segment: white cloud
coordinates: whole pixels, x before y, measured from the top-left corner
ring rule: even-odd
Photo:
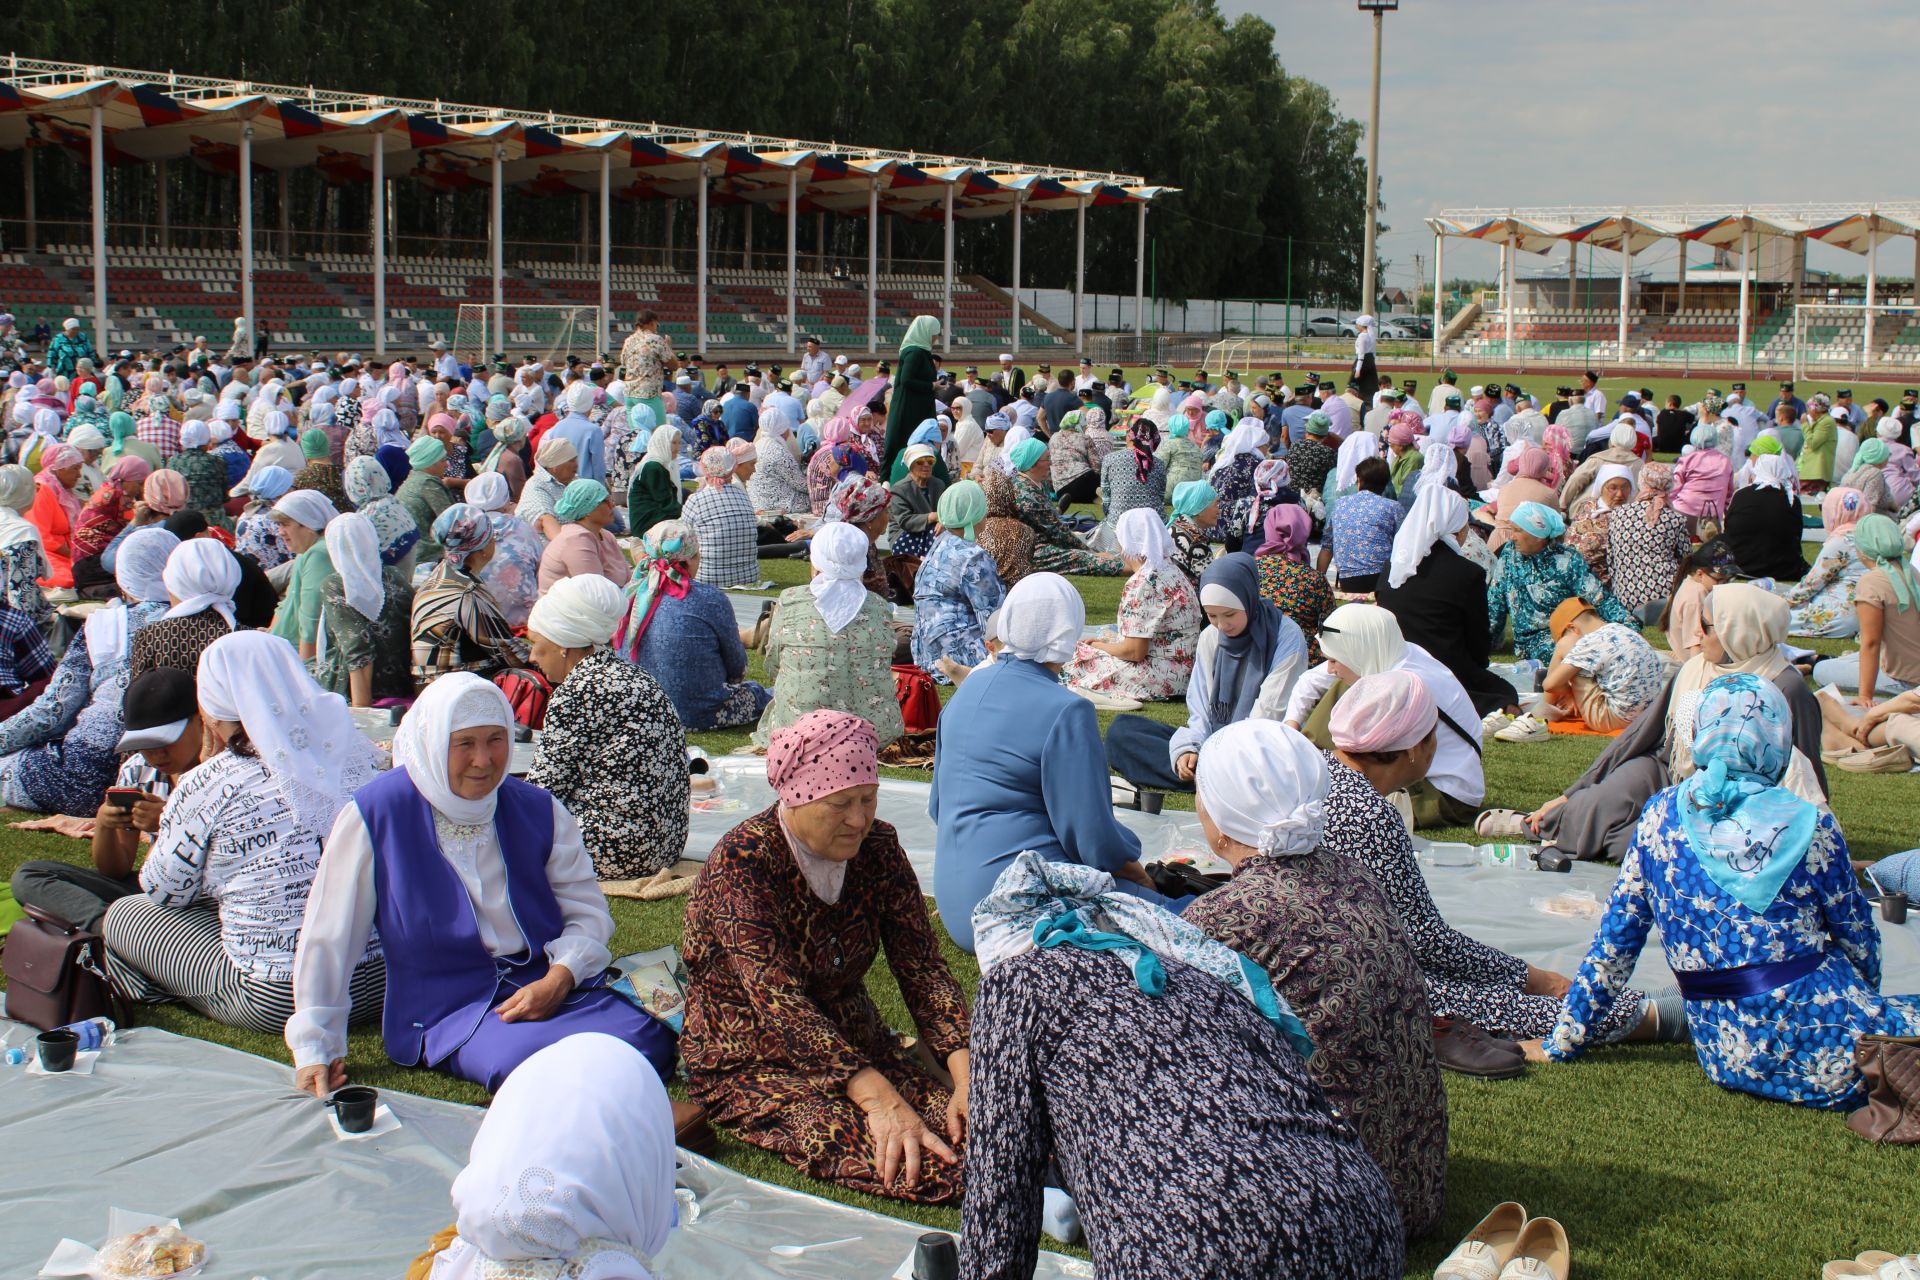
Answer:
[[[1433,239],[1420,220],[1445,208],[1609,204],[1867,202],[1920,197],[1920,181],[1908,175],[1916,132],[1895,55],[1920,45],[1920,7],[1903,0],[1617,0],[1582,5],[1566,0],[1407,0],[1385,18],[1380,166],[1392,283],[1412,283],[1414,253],[1431,256]],[[1371,67],[1370,19],[1348,0],[1220,0],[1229,18],[1250,12],[1272,24],[1285,68],[1327,84],[1344,114],[1366,121]],[[1493,275],[1498,251],[1458,240],[1448,242],[1448,274]],[[1862,272],[1863,257],[1815,245],[1812,266]],[[1881,247],[1883,270],[1904,276],[1914,267],[1907,241]],[[1650,252],[1653,268],[1671,271],[1677,252],[1665,245]],[[1565,261],[1560,250],[1548,259],[1522,258],[1529,265]]]

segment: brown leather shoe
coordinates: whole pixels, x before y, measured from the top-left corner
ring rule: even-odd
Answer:
[[[1526,1066],[1523,1052],[1516,1042],[1496,1038],[1474,1024],[1452,1019],[1434,1018],[1434,1052],[1441,1069],[1486,1079],[1509,1079],[1523,1074]]]

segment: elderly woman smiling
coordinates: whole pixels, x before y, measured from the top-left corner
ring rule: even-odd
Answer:
[[[513,717],[504,693],[475,675],[457,672],[435,681],[409,711],[395,738],[394,768],[358,790],[334,823],[308,901],[293,969],[294,1016],[285,1025],[299,1088],[323,1097],[346,1082],[346,985],[351,966],[376,926],[388,967],[382,1038],[395,1063],[439,1069],[494,1091],[526,1057],[576,1032],[603,1032],[636,1046],[664,1078],[674,1062],[674,1034],[602,985],[614,926],[577,822],[564,805],[540,788],[507,776]]]
[[[969,1025],[963,994],[943,960],[919,886],[892,826],[875,820],[878,789],[877,742],[870,723],[842,712],[821,709],[774,734],[766,768],[779,803],[735,827],[716,845],[693,890],[685,923],[685,957],[691,981],[684,1036],[690,1095],[738,1137],[821,1179],[867,1193],[929,1203],[958,1201],[963,1185],[957,1148],[966,1135]],[[881,947],[939,1073],[902,1047],[867,991],[867,978]]]
[[[533,661],[553,684],[543,732],[528,781],[547,790],[576,816],[599,878],[608,880],[642,878],[673,864],[684,853],[689,819],[689,786],[684,733],[668,696],[651,676],[608,646],[629,605],[626,593],[596,574],[558,582],[534,607],[527,626]]]

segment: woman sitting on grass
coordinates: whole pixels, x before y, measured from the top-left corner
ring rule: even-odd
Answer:
[[[970,479],[953,482],[941,496],[937,513],[940,530],[916,574],[914,588],[915,616],[912,649],[915,664],[942,684],[963,679],[968,671],[986,661],[985,621],[1001,604],[1007,594],[988,551],[974,542],[976,528],[984,521],[987,508],[984,490]]]
[[[303,944],[301,922],[321,857],[321,842],[343,803],[374,776],[374,748],[355,728],[344,700],[317,687],[290,643],[263,631],[223,635],[200,655],[195,679],[199,710],[213,755],[181,776],[168,799],[140,876],[141,893],[115,901],[102,922],[109,972],[137,1003],[183,1002],[224,1024],[267,1034],[280,1033],[295,1008],[296,948]],[[380,1001],[380,958],[365,932],[340,951],[335,1001],[342,1040],[347,1023],[370,1014]]]
[[[697,731],[756,724],[772,696],[760,683],[745,679],[749,633],[739,629],[730,603],[719,589],[697,580],[702,546],[691,526],[675,519],[647,529],[628,594],[631,602],[612,643],[628,660],[637,663],[665,689],[684,728]]]
[[[1525,503],[1512,514],[1513,535],[1500,551],[1498,580],[1488,583],[1487,594],[1489,634],[1497,639],[1512,621],[1514,651],[1519,657],[1543,663],[1551,658],[1554,644],[1547,625],[1553,608],[1572,595],[1590,601],[1605,620],[1635,626],[1633,615],[1611,594],[1578,552],[1561,540],[1567,529],[1561,514],[1540,504]]]
[[[961,1198],[969,1072],[969,1025],[964,996],[944,960],[915,875],[891,825],[874,820],[878,791],[877,743],[871,724],[843,712],[819,710],[774,733],[766,767],[778,803],[731,830],[713,850],[688,901],[683,946],[690,982],[683,1042],[691,1097],[733,1135],[824,1181],[865,1193],[923,1203],[949,1203]],[[881,948],[922,1038],[918,1053],[906,1050],[873,1001],[866,982]]]
[[[1577,1058],[1588,1046],[1594,1024],[1609,1013],[1654,926],[1684,997],[1698,1060],[1710,1079],[1723,1087],[1809,1107],[1849,1110],[1865,1099],[1853,1055],[1860,1035],[1920,1035],[1920,995],[1880,996],[1880,938],[1871,907],[1858,885],[1838,821],[1781,785],[1796,749],[1795,715],[1774,683],[1752,673],[1716,677],[1701,691],[1692,716],[1691,757],[1696,769],[1683,781],[1652,796],[1639,822],[1589,955],[1576,974],[1563,1012],[1543,1051],[1558,1062]]]
[[[1116,635],[1112,640],[1082,640],[1063,674],[1067,683],[1075,688],[1134,703],[1169,700],[1184,696],[1204,620],[1190,579],[1171,562],[1172,541],[1158,513],[1136,508],[1122,516],[1116,529],[1120,552],[1131,575],[1124,585],[1118,607]]]
[[[577,823],[565,806],[539,787],[508,777],[513,717],[504,693],[479,677],[457,672],[436,680],[410,709],[394,740],[394,769],[359,787],[334,821],[299,931],[292,992],[297,1011],[285,1026],[299,1089],[322,1097],[345,1084],[347,973],[377,927],[387,971],[382,1041],[390,1060],[440,1070],[493,1091],[530,1055],[576,1032],[605,1032],[638,1048],[664,1079],[674,1066],[674,1033],[602,985],[614,925]],[[344,733],[362,742],[349,722]]]
[[[596,574],[558,582],[534,607],[529,623],[532,660],[553,685],[542,734],[527,781],[548,791],[576,817],[600,880],[646,878],[678,861],[685,851],[689,814],[689,787],[684,734],[669,698],[654,679],[609,646],[628,605],[627,594]]]

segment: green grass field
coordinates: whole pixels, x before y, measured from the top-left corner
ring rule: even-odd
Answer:
[[[1850,1136],[1837,1116],[1768,1103],[1712,1087],[1685,1046],[1633,1046],[1598,1051],[1577,1065],[1534,1067],[1520,1080],[1494,1083],[1446,1077],[1450,1108],[1449,1211],[1440,1232],[1410,1247],[1408,1277],[1425,1275],[1495,1202],[1517,1198],[1534,1213],[1559,1217],[1570,1233],[1581,1280],[1726,1279],[1817,1276],[1821,1262],[1871,1248],[1920,1248],[1913,1188],[1920,1183],[1920,1152],[1869,1146]],[[1833,803],[1856,857],[1882,855],[1914,844],[1910,778],[1832,772]],[[1533,745],[1487,744],[1489,801],[1528,809],[1556,795],[1602,748],[1598,738],[1560,738]],[[948,1230],[958,1227],[956,1211],[899,1205],[813,1183],[754,1149],[723,1138],[721,1161],[755,1177]],[[484,1101],[478,1088],[433,1073],[396,1067],[387,1060],[374,1031],[352,1036],[348,1070],[365,1083],[469,1103]],[[613,900],[615,955],[679,942],[685,899],[659,903]],[[279,1040],[230,1029],[180,1009],[162,1008],[146,1015],[152,1024],[285,1062]],[[0,826],[0,876],[32,857],[85,862],[87,849],[78,841]],[[1078,579],[1092,623],[1113,620],[1120,579]],[[868,983],[894,1026],[912,1029],[897,988],[882,966]],[[733,730],[689,736],[715,754],[741,748],[748,734]],[[979,980],[975,962],[947,943],[947,959],[970,994]],[[805,580],[801,561],[764,561],[766,576],[784,585]],[[1156,704],[1149,713],[1178,720],[1179,704]],[[1114,1105],[1136,1109],[1151,1103],[1126,1097],[1121,1083]],[[898,776],[925,780],[925,771],[889,770]],[[1465,838],[1466,832],[1432,832],[1435,838]],[[422,1239],[445,1222],[422,1223]],[[1191,807],[1187,797],[1169,797],[1173,807]]]

